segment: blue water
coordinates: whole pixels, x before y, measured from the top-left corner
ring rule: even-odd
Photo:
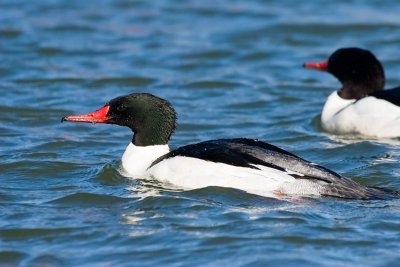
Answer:
[[[209,188],[187,191],[154,181],[129,179],[118,174],[119,160],[131,137],[130,129],[107,125],[59,124],[62,116],[93,111],[112,98],[133,92],[149,92],[170,100],[179,114],[179,126],[170,143],[174,147],[203,140],[228,137],[250,137],[262,139],[343,174],[363,184],[400,190],[400,140],[365,140],[350,136],[335,136],[322,131],[319,124],[319,115],[326,97],[340,84],[328,74],[302,69],[302,62],[324,60],[338,47],[357,46],[372,50],[385,66],[388,87],[400,85],[400,58],[398,47],[400,40],[400,6],[397,1],[229,1],[51,1],[28,1],[2,0],[0,8],[0,266],[333,266],[400,266],[400,201],[350,201],[298,198],[287,200],[270,199],[227,188]]]

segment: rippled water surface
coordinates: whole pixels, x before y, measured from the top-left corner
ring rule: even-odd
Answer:
[[[387,87],[400,85],[400,6],[397,1],[193,1],[4,1],[0,1],[0,137],[0,265],[23,266],[288,266],[400,266],[400,201],[344,201],[329,199],[270,199],[227,188],[208,188],[186,191],[153,181],[126,179],[118,173],[119,160],[131,137],[130,129],[107,125],[60,124],[61,117],[68,114],[90,112],[100,107],[111,98],[132,92],[149,92],[170,100],[179,114],[179,126],[171,141],[172,147],[208,139],[245,136],[262,139],[335,170],[364,184],[400,189],[400,140],[363,140],[356,137],[337,137],[321,131],[318,117],[325,99],[340,84],[327,74],[302,69],[302,62],[324,60],[335,49],[345,46],[358,46],[370,49],[383,61],[388,79]]]

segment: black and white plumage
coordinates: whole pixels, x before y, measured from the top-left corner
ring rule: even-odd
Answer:
[[[157,170],[157,164],[168,159],[172,159],[176,157],[189,157],[220,164],[223,169],[222,163],[231,166],[253,169],[265,173],[265,180],[277,178],[281,176],[286,176],[279,182],[272,182],[280,185],[275,189],[275,193],[298,195],[315,195],[345,198],[370,199],[373,198],[386,198],[394,196],[387,190],[376,188],[363,186],[328,169],[305,160],[291,153],[272,145],[258,140],[242,138],[236,139],[227,139],[211,140],[181,147],[166,154],[160,157],[152,163],[149,169],[151,173],[154,166]],[[269,173],[266,168],[274,169],[278,173],[272,173],[273,177],[268,177]],[[285,179],[287,175],[295,178],[292,180]],[[243,184],[243,189],[247,186]],[[253,192],[257,193],[257,189]]]
[[[111,100],[102,108],[92,113],[81,115],[64,117],[62,121],[91,122],[109,123],[130,127],[134,133],[134,137],[126,149],[122,157],[121,163],[124,175],[136,178],[153,178],[176,185],[183,188],[191,189],[215,186],[236,188],[252,193],[269,197],[290,196],[326,196],[343,198],[366,199],[377,198],[381,199],[394,197],[397,193],[382,189],[363,186],[328,169],[305,160],[291,153],[277,147],[261,141],[243,138],[211,140],[189,145],[170,151],[167,142],[175,128],[176,113],[168,102],[150,94],[132,94]]]
[[[377,98],[378,99],[384,100],[396,106],[400,107],[400,87],[396,87],[391,89],[385,90],[376,91],[369,94],[368,95],[368,96]]]
[[[342,134],[358,134],[366,136],[381,138],[388,138],[400,136],[400,88],[398,87],[388,90],[384,90],[385,79],[384,70],[381,64],[378,60],[370,51],[358,48],[341,48],[336,51],[330,56],[328,61],[317,63],[305,63],[304,67],[324,71],[333,75],[343,84],[341,89],[332,93],[327,99],[323,108],[321,116],[321,123],[323,128],[327,131]]]

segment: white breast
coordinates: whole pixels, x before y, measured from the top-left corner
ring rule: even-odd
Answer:
[[[373,97],[366,97],[357,101],[343,99],[334,91],[328,98],[324,106],[321,117],[322,127],[329,132],[344,134],[354,133],[374,137],[388,138],[400,136],[400,107],[397,106],[387,101]]]
[[[141,146],[136,146],[131,142],[127,147],[123,155],[121,160],[122,174],[126,176],[138,178],[144,178],[149,177],[147,170],[152,163],[154,161],[161,156],[169,152],[169,145]]]

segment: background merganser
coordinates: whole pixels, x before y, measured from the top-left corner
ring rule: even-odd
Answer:
[[[285,195],[322,196],[329,196],[343,198],[365,199],[394,197],[397,193],[385,189],[363,186],[330,170],[312,163],[284,150],[264,142],[246,138],[212,140],[184,146],[169,152],[168,142],[176,127],[176,112],[168,101],[147,93],[134,93],[124,96],[118,97],[112,100],[99,110],[88,114],[63,117],[63,121],[115,124],[128,127],[134,132],[132,141],[127,147],[122,157],[122,164],[123,172],[128,176],[138,178],[153,178],[190,189],[212,186],[229,187],[240,189],[255,194],[271,197],[277,197]]]
[[[304,67],[328,72],[333,75],[343,84],[341,89],[332,93],[328,98],[323,108],[321,116],[322,127],[329,132],[343,134],[354,133],[374,137],[388,138],[400,136],[400,86],[389,90],[384,90],[385,79],[384,70],[381,64],[377,59],[370,51],[358,48],[342,48],[337,50],[329,57],[328,61],[317,63],[305,63]]]

